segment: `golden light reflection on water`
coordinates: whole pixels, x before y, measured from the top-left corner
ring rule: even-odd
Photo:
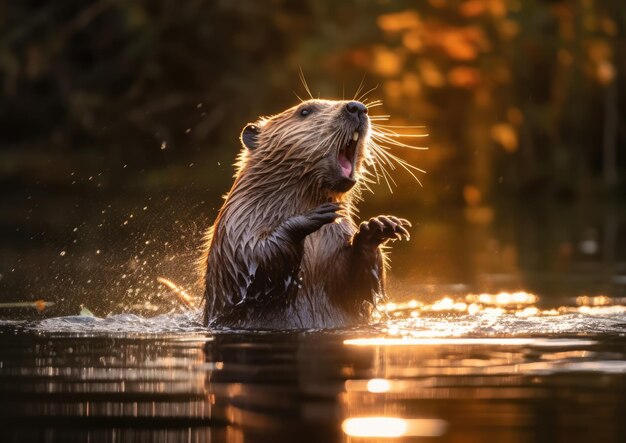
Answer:
[[[376,378],[374,379],[370,379],[367,383],[367,390],[372,393],[383,393],[389,391],[391,385],[389,381],[385,379]]]
[[[475,315],[482,314],[496,316],[500,316],[507,313],[523,318],[542,316],[555,316],[567,313],[579,313],[591,315],[602,315],[606,313],[615,313],[626,312],[626,306],[619,303],[624,303],[624,299],[614,299],[605,295],[587,296],[576,297],[576,306],[562,306],[555,308],[541,309],[535,305],[539,302],[539,296],[525,291],[471,294],[455,298],[447,296],[428,304],[423,303],[413,299],[402,303],[390,302],[384,306],[385,310],[392,318],[405,317],[415,318],[426,315],[441,314],[464,314]]]
[[[421,346],[444,345],[481,345],[524,346],[547,347],[554,346],[562,347],[571,346],[586,346],[596,344],[595,340],[575,339],[545,339],[523,338],[449,338],[429,338],[407,337],[379,337],[375,338],[361,338],[344,340],[344,345],[363,346]]]
[[[447,424],[444,420],[436,419],[409,419],[394,417],[373,416],[369,417],[361,417],[349,418],[343,421],[342,425],[342,429],[344,433],[351,437],[372,438],[394,438],[407,436],[420,437],[435,437],[443,435],[447,429]]]

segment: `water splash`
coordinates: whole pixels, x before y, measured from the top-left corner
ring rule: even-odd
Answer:
[[[70,316],[51,318],[25,325],[26,329],[32,330],[42,334],[53,333],[96,334],[143,334],[141,335],[176,333],[184,334],[195,333],[204,333],[208,332],[201,322],[201,311],[191,310],[173,314],[165,314],[153,317],[144,317],[134,314],[127,313],[112,315],[102,318],[87,316]]]
[[[618,334],[626,335],[626,307],[621,299],[612,299],[605,296],[576,298],[576,305],[542,309],[537,305],[540,297],[524,292],[517,293],[471,294],[459,298],[444,297],[428,304],[415,300],[399,303],[389,303],[385,306],[390,319],[364,327],[344,329],[337,332],[352,334],[356,332],[367,338],[385,337],[413,339],[417,338],[492,337],[519,337],[538,336],[547,337]],[[202,315],[200,309],[187,309],[181,312],[165,314],[153,317],[146,317],[130,313],[110,315],[104,318],[77,316],[58,317],[27,324],[28,328],[40,333],[113,334],[205,333],[213,332],[203,326],[201,321]]]

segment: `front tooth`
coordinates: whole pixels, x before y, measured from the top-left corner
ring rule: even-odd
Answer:
[[[359,135],[358,131],[355,131],[353,134],[352,139],[353,141],[357,141],[359,137]]]

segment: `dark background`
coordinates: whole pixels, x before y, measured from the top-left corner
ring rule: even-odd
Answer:
[[[626,194],[626,92],[626,9],[621,0],[595,0],[251,1],[67,1],[8,1],[0,4],[0,160],[1,206],[0,301],[53,299],[62,312],[74,312],[84,302],[101,315],[122,310],[160,312],[172,299],[154,282],[157,275],[167,276],[200,294],[194,264],[204,229],[210,224],[231,181],[239,134],[245,123],[296,104],[306,93],[298,75],[301,68],[315,97],[351,98],[362,82],[370,100],[384,100],[371,114],[390,114],[390,125],[425,125],[430,136],[418,142],[429,147],[427,151],[396,150],[396,154],[428,172],[420,176],[423,188],[401,170],[393,175],[399,185],[392,194],[383,184],[366,197],[363,216],[392,211],[416,221],[413,243],[396,247],[397,294],[419,296],[458,283],[484,289],[522,288],[554,293],[622,293],[626,272],[624,198]],[[592,283],[576,280],[582,273],[590,276]]]

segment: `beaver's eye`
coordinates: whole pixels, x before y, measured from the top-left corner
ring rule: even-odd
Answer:
[[[300,115],[304,117],[308,116],[311,112],[311,109],[309,108],[305,108],[300,111]]]

